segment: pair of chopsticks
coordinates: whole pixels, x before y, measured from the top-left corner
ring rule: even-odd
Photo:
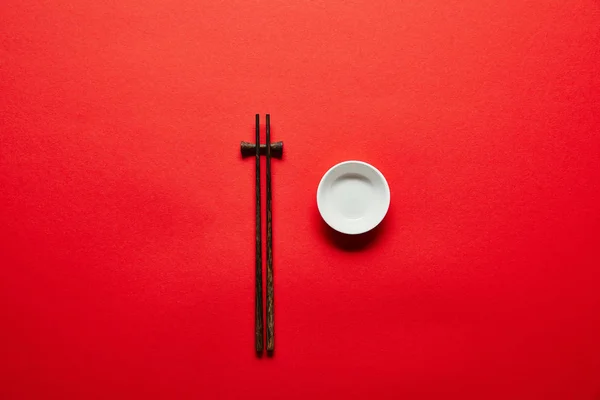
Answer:
[[[274,348],[274,305],[273,272],[272,235],[272,213],[271,204],[272,200],[271,185],[271,152],[270,129],[270,115],[266,114],[266,219],[267,217],[266,226],[267,231],[266,238],[267,242],[266,247],[267,256],[266,273],[266,346],[267,352],[273,352]],[[262,281],[262,259],[261,226],[262,222],[261,211],[260,166],[260,117],[257,113],[255,118],[256,130],[255,153],[256,185],[256,237],[255,282],[255,346],[257,353],[263,353],[263,314]]]
[[[257,113],[255,120],[256,126],[256,144],[241,141],[241,153],[243,157],[255,156],[255,168],[256,172],[255,191],[256,196],[255,200],[256,210],[255,227],[256,231],[255,282],[255,348],[258,354],[262,354],[264,348],[262,278],[262,253],[261,230],[262,223],[261,202],[260,155],[266,155],[266,185],[267,241],[266,302],[266,321],[267,325],[266,340],[267,353],[271,355],[274,350],[274,309],[272,233],[272,217],[271,164],[272,158],[282,158],[283,152],[283,141],[271,143],[270,115],[266,114],[266,145],[260,145],[260,118]]]

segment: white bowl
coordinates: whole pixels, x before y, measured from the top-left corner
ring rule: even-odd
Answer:
[[[390,190],[387,182],[382,173],[370,164],[360,161],[345,161],[334,166],[325,173],[320,182],[317,191],[317,205],[321,215],[327,224],[337,231],[347,234],[359,234],[364,233],[376,227],[384,218],[388,210],[390,202]]]

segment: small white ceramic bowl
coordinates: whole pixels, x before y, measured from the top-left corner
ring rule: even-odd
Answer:
[[[388,210],[390,202],[390,191],[387,181],[381,172],[371,165],[365,162],[352,160],[339,163],[328,170],[321,179],[317,191],[317,203],[319,211],[326,223],[334,229],[345,234],[359,234],[364,233],[376,227],[384,218]]]

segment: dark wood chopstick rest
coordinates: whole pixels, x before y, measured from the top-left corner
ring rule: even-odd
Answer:
[[[243,157],[255,156],[256,144],[243,141],[241,143],[241,153]],[[282,158],[283,150],[283,141],[278,141],[280,142],[275,142],[271,144],[271,156],[277,158]],[[268,147],[264,144],[261,144],[259,150],[259,154],[263,156],[267,154],[266,148]]]

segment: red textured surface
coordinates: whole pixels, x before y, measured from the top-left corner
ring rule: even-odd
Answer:
[[[553,1],[289,1],[218,1],[176,0],[62,1],[4,0],[0,6],[0,397],[7,399],[359,398],[599,399],[600,388],[600,3],[595,0]],[[239,157],[239,141],[253,139],[253,114],[272,113],[274,140],[285,140],[285,158],[273,163],[276,333],[276,357],[256,359],[253,347],[253,162]],[[353,249],[325,228],[316,210],[315,191],[321,175],[332,165],[348,158],[374,163],[387,177],[392,193],[391,211],[380,229]]]

